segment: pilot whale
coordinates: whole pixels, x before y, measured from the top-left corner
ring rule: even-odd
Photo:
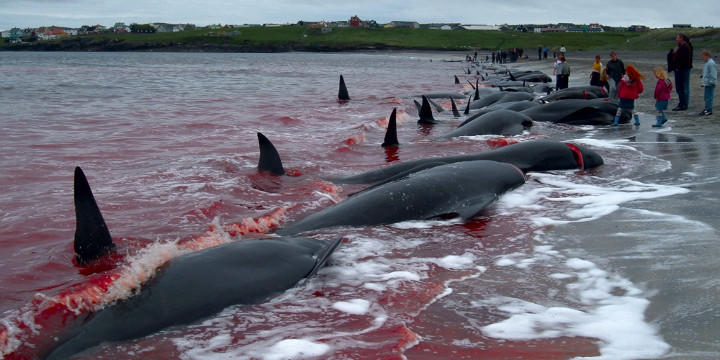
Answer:
[[[519,112],[510,110],[500,109],[482,115],[462,124],[461,126],[442,136],[443,139],[453,137],[464,136],[487,135],[503,135],[507,136],[521,134],[526,129],[533,125],[533,120],[528,116]]]
[[[286,238],[244,240],[220,245],[174,258],[158,269],[154,277],[143,285],[139,293],[111,305],[92,314],[63,341],[58,340],[58,345],[48,354],[47,359],[66,359],[75,354],[104,342],[122,341],[145,336],[171,326],[191,323],[212,315],[229,306],[258,303],[292,287],[299,282],[314,275],[324,264],[342,240],[328,242],[306,238]],[[86,192],[90,187],[75,187],[76,192]],[[80,238],[93,238],[93,234],[83,234]],[[79,211],[86,211],[88,207],[82,207]]]
[[[324,228],[340,226],[363,226],[389,224],[409,220],[425,220],[452,215],[456,215],[465,220],[474,217],[494,201],[503,193],[524,183],[525,177],[521,170],[510,164],[484,160],[442,164],[419,171],[396,180],[362,191],[339,203],[312,214],[277,231],[278,235],[291,235]]]
[[[465,161],[490,160],[509,163],[519,168],[524,172],[576,169],[591,169],[602,165],[604,161],[600,155],[591,149],[576,144],[542,140],[536,140],[513,144],[497,149],[480,153],[431,158],[416,159],[386,166],[378,169],[347,177],[330,179],[333,183],[344,184],[371,184],[376,185],[397,179],[418,171],[441,165]]]

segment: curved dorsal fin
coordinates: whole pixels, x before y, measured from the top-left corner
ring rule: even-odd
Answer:
[[[480,80],[476,79],[475,89],[474,100],[478,100],[480,98],[479,91],[479,81]]]
[[[396,113],[396,108],[394,108],[390,116],[388,123],[387,129],[382,147],[395,146],[399,145],[399,142],[397,136]]]
[[[76,218],[76,228],[74,238],[74,248],[76,255],[76,259],[79,264],[85,264],[102,256],[112,250],[115,246],[103,217],[95,200],[86,177],[80,167],[76,167],[74,174],[74,199]]]
[[[459,79],[455,74],[454,78],[455,84],[460,84],[460,80]]]
[[[259,143],[260,152],[260,156],[258,164],[258,170],[263,171],[267,171],[275,175],[284,175],[285,173],[279,154],[274,146],[262,133],[258,132],[257,134]]]
[[[338,99],[342,101],[345,101],[350,100],[349,94],[344,80],[343,75],[340,75],[339,86]]]
[[[455,103],[453,98],[451,96],[450,101],[451,99],[451,104],[452,112],[454,117],[460,117],[460,114],[457,108],[456,103]]]
[[[432,114],[432,110],[429,102],[426,96],[422,95],[422,103],[419,115],[419,118],[418,123],[422,123],[433,124],[435,123],[435,121]]]
[[[441,113],[445,111],[445,109],[434,101],[432,99],[428,98],[428,102],[435,108],[436,112]]]
[[[468,99],[466,107],[464,111],[464,115],[469,115],[471,102],[472,102],[473,95],[471,95]]]

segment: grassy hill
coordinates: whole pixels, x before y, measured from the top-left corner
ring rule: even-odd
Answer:
[[[325,34],[320,29],[300,26],[282,26],[278,27],[255,27],[212,30],[204,29],[172,33],[136,34],[104,34],[72,37],[49,41],[40,41],[30,44],[17,45],[3,44],[0,48],[8,50],[81,50],[114,51],[169,50],[178,51],[328,51],[388,49],[468,51],[478,49],[521,48],[532,50],[541,45],[552,48],[564,45],[573,51],[586,50],[663,50],[674,46],[677,29],[660,29],[642,33],[611,32],[601,33],[531,33],[488,31],[409,29],[378,29],[336,28]],[[683,29],[692,37],[696,48],[706,48],[720,51],[720,29]]]

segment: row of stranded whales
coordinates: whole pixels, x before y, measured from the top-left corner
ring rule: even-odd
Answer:
[[[520,112],[536,121],[541,122],[548,122],[572,125],[611,125],[618,108],[617,104],[600,99],[585,100],[579,99],[562,99],[526,109]],[[630,111],[622,111],[620,121],[622,123],[627,123],[631,117]]]
[[[326,262],[342,240],[327,242],[308,238],[280,237],[232,242],[183,255],[171,260],[158,269],[153,278],[144,284],[138,293],[93,313],[78,327],[73,329],[66,339],[59,339],[56,347],[49,350],[46,359],[64,359],[102,343],[128,340],[145,336],[171,326],[191,323],[212,315],[229,306],[259,303],[294,286],[303,280],[312,277]],[[78,166],[75,171],[74,187],[77,221],[74,246],[78,263],[85,264],[106,255],[115,246],[83,172]],[[268,151],[268,144],[260,144],[264,151]]]
[[[354,176],[332,180],[337,183],[358,183],[372,185],[342,202],[319,211],[286,226],[275,233],[282,237],[233,242],[180,256],[169,261],[134,295],[93,313],[65,339],[57,339],[58,345],[49,351],[47,359],[64,359],[104,342],[121,341],[141,337],[171,326],[190,323],[214,314],[229,306],[262,302],[312,276],[323,266],[342,240],[329,242],[307,238],[288,237],[296,234],[335,226],[360,226],[388,224],[409,220],[423,220],[457,216],[465,221],[479,214],[502,194],[523,184],[526,172],[569,169],[590,169],[603,164],[602,157],[591,150],[572,144],[544,141],[529,141],[482,153],[406,161]],[[112,252],[115,246],[84,173],[77,166],[74,179],[74,196],[76,215],[74,246],[77,264],[87,264]],[[506,109],[498,109],[479,116],[458,129],[468,132],[486,125],[483,121],[501,122],[508,118],[519,119],[521,127],[544,118],[565,119],[564,123],[575,123],[583,116],[591,116],[589,108],[562,101],[563,96],[588,98],[594,89],[585,89],[546,99],[548,104],[527,107],[522,113]],[[286,174],[275,146],[263,134],[257,133],[261,156],[257,168],[278,176]],[[499,103],[528,101],[527,92],[490,93],[480,98],[480,86],[475,86],[475,102],[482,100],[480,108]],[[425,94],[420,110],[420,122],[434,123],[429,98],[450,98],[454,116],[459,115],[453,99],[464,99],[465,94]],[[391,114],[383,146],[397,146],[396,109]],[[512,81],[545,81],[539,74],[530,73],[510,75]],[[341,75],[338,101],[351,100]],[[468,99],[465,115],[473,106]],[[599,103],[592,106],[606,112]],[[452,132],[443,137],[458,136]]]

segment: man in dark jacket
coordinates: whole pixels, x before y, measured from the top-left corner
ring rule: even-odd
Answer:
[[[675,75],[675,85],[679,100],[679,104],[671,111],[683,111],[688,109],[689,97],[690,87],[689,89],[690,73],[692,65],[693,48],[689,38],[683,34],[678,34],[676,40],[678,45],[668,53],[667,57],[668,65],[668,72],[673,71]]]
[[[622,60],[619,59],[615,51],[611,51],[610,54],[611,60],[608,61],[607,66],[607,75],[612,81],[610,85],[610,93],[609,95],[612,100],[617,100],[617,87],[622,77],[625,73],[625,66]]]

